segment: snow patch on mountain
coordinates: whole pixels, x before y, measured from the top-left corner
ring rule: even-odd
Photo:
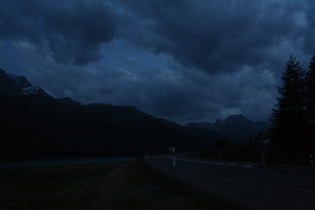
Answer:
[[[21,89],[21,92],[25,95],[38,95],[41,90],[39,87],[34,87],[34,86],[32,87],[26,87]]]
[[[13,83],[16,87],[23,89],[23,88],[27,88],[32,87],[32,85],[24,76],[20,76],[16,75],[8,74],[9,78]]]

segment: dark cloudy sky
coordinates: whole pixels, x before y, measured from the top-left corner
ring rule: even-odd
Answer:
[[[216,119],[223,119],[232,114],[242,114],[252,120],[266,120],[275,104],[276,88],[281,85],[281,76],[290,54],[295,55],[305,69],[315,52],[315,0],[170,0],[9,0],[0,0],[0,67],[10,74],[25,75],[34,86],[38,86],[56,98],[68,96],[84,104],[99,103],[135,106],[144,112],[180,123],[191,121],[208,121],[212,122]]]

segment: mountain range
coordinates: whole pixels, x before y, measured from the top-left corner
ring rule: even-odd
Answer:
[[[238,115],[231,115],[224,120],[219,120],[221,119],[216,120],[215,123],[203,122],[190,122],[185,125],[188,127],[193,127],[204,128],[218,133],[225,137],[222,139],[224,139],[232,143],[247,142],[249,142],[251,138],[253,138],[259,131],[264,130],[269,128],[269,124],[267,122],[263,121],[252,121],[240,114]]]
[[[19,96],[24,95],[38,95],[48,97],[52,97],[40,88],[36,86],[33,86],[24,76],[20,76],[9,74],[8,74],[0,68],[0,94],[19,95]]]
[[[107,104],[92,104],[84,105],[68,97],[58,99],[51,96],[39,87],[34,86],[23,76],[11,75],[0,69],[0,121],[1,125],[0,158],[50,157],[87,157],[143,155],[144,150],[154,154],[168,152],[169,146],[175,146],[177,152],[189,152],[200,151],[213,146],[215,142],[223,138],[220,134],[204,128],[181,126],[173,122],[155,117],[130,106],[114,106]]]

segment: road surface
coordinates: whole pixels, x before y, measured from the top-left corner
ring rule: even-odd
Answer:
[[[311,171],[290,169],[262,168],[260,164],[254,163],[239,162],[212,160],[193,159],[182,156],[176,158],[176,166],[173,165],[172,156],[166,155],[164,156],[157,156],[146,159],[147,163],[156,168],[182,181],[205,189],[213,193],[218,194],[253,208],[256,209],[284,209],[315,210],[315,173]]]

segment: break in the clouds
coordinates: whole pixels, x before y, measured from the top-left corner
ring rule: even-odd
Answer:
[[[223,118],[231,114],[242,114],[253,120],[267,120],[277,95],[276,88],[282,84],[280,78],[290,54],[294,54],[306,69],[309,61],[315,50],[315,2],[311,0],[268,0],[264,1],[234,0],[223,1],[219,0],[202,1],[186,0],[150,0],[146,1],[134,0],[59,0],[55,1],[37,0],[0,0],[0,67],[12,74],[25,75],[33,84],[41,87],[55,97],[69,96],[82,103],[100,102],[116,105],[132,105],[150,114],[183,123],[189,121],[212,121],[218,118]]]

